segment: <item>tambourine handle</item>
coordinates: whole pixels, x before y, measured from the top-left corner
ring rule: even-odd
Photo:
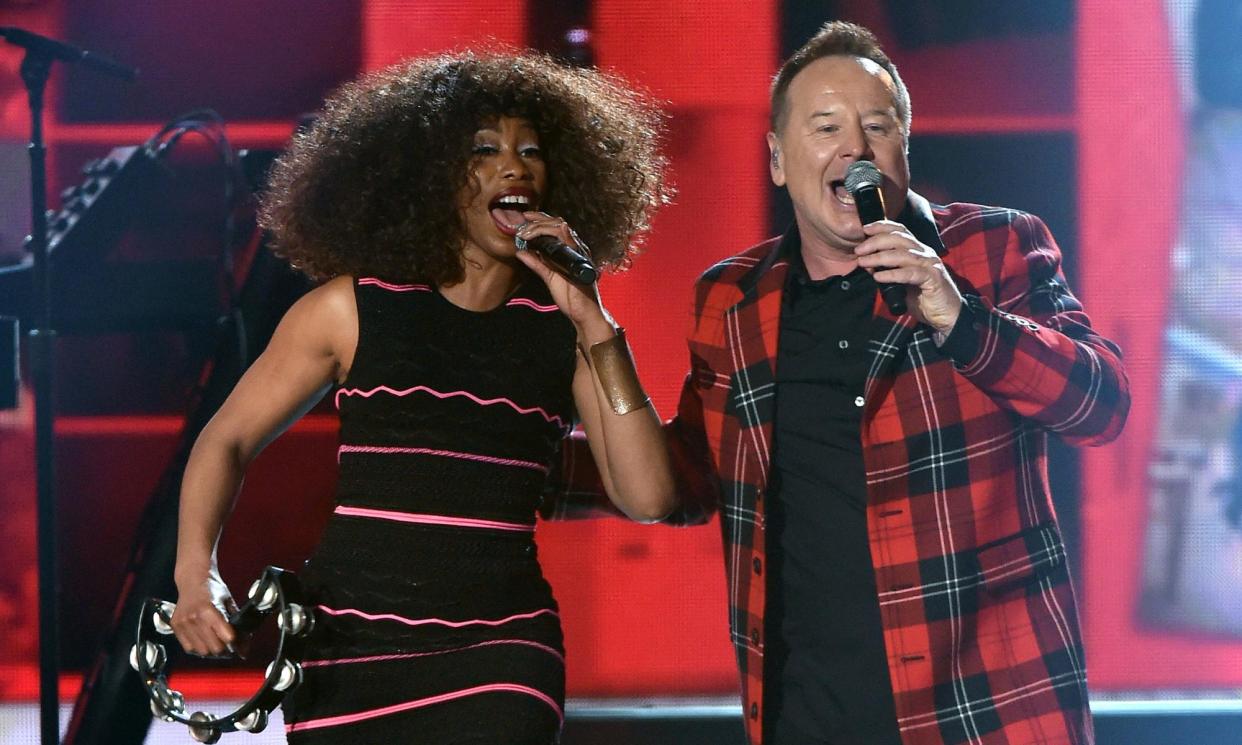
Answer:
[[[228,622],[238,634],[247,635],[255,631],[261,624],[264,618],[269,613],[258,610],[253,604],[247,604],[228,617]]]

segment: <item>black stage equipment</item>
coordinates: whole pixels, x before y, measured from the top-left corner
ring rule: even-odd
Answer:
[[[91,161],[82,169],[83,181],[62,191],[62,208],[49,214],[46,232],[51,322],[60,333],[96,333],[158,327],[173,328],[213,323],[221,308],[214,281],[219,273],[216,259],[171,259],[134,261],[109,257],[109,252],[128,229],[152,206],[154,195],[170,184],[174,176],[151,147],[141,146],[116,147],[103,157]],[[0,268],[0,312],[17,316],[27,328],[32,325],[37,305],[31,285],[35,257],[29,256],[19,263]],[[27,239],[27,248],[33,244],[33,236]]]
[[[255,233],[246,250],[235,257],[236,272],[229,275],[231,308],[220,315],[215,331],[215,350],[206,360],[186,407],[186,415],[174,454],[149,497],[140,518],[111,621],[94,660],[84,679],[65,736],[64,745],[142,745],[152,717],[148,690],[127,663],[145,602],[152,597],[174,597],[173,573],[176,548],[180,481],[192,446],[199,433],[230,392],[251,360],[262,350],[283,313],[308,289],[308,282],[265,248],[261,233]],[[261,184],[275,154],[268,150],[243,151],[236,164],[251,184]]]
[[[42,119],[45,90],[53,62],[57,60],[81,64],[102,73],[132,80],[138,71],[79,48],[13,27],[0,27],[0,34],[7,42],[26,49],[19,71],[27,90],[31,119],[31,137],[29,147],[31,174],[32,239],[29,245],[32,256],[34,309],[31,336],[31,362],[34,384],[36,442],[37,527],[39,593],[39,639],[40,741],[45,745],[59,743],[59,641],[57,623],[57,562],[54,484],[53,385],[54,377],[53,345],[54,333],[51,320],[51,280],[47,262],[46,159]]]

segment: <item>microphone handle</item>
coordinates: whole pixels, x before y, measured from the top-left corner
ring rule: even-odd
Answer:
[[[856,189],[852,195],[854,199],[861,223],[865,225],[886,219],[882,193],[877,186],[865,185]],[[878,289],[890,312],[898,316],[907,313],[907,305],[906,301],[907,287],[901,284],[880,283]]]
[[[583,285],[590,285],[598,281],[598,270],[587,258],[553,236],[538,236],[526,242],[527,248],[539,254],[548,265],[571,281]]]
[[[906,299],[907,291],[907,286],[902,284],[882,283],[880,286],[880,293],[888,308],[896,317],[904,314],[908,311]]]

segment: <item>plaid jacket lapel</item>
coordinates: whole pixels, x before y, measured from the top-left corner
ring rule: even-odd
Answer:
[[[783,290],[789,265],[777,244],[772,252],[754,267],[738,284],[743,293],[743,299],[727,310],[724,317],[726,343],[732,358],[732,372],[726,414],[736,419],[742,443],[750,455],[743,464],[755,477],[746,479],[761,491],[766,489],[771,455],[772,427],[775,410],[775,369]]]

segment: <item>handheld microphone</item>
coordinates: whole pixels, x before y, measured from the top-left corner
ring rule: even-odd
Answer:
[[[539,255],[548,265],[571,281],[583,285],[591,285],[598,280],[598,271],[588,258],[553,236],[542,235],[528,240],[515,236],[515,244],[519,250],[530,250]]]
[[[881,190],[882,176],[878,168],[871,161],[861,160],[850,164],[847,168],[844,179],[844,187],[854,200],[861,223],[865,225],[885,219],[885,206]],[[881,295],[891,313],[898,316],[907,312],[906,296],[907,290],[906,285],[883,283],[879,285]]]

